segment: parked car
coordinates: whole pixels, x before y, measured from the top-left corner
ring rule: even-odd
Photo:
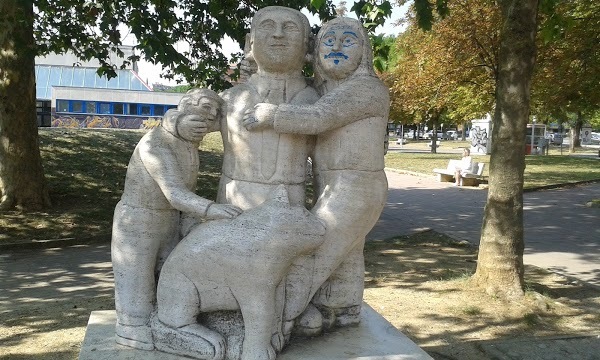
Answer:
[[[556,145],[560,145],[563,143],[563,139],[562,134],[558,133],[550,133],[547,137],[550,143]]]
[[[446,139],[451,140],[457,140],[458,138],[458,132],[455,130],[448,130],[446,133]]]
[[[424,138],[430,140],[433,138],[433,130],[430,130],[426,132]],[[438,130],[437,134],[437,138],[438,140],[442,140],[446,139],[446,138],[443,132],[439,132]]]
[[[414,139],[416,131],[416,130],[409,130],[404,132],[404,138],[409,140]],[[421,131],[420,135],[417,137],[420,139],[424,137],[424,133]]]
[[[596,145],[600,145],[600,133],[594,133],[594,131],[591,135],[591,144]]]

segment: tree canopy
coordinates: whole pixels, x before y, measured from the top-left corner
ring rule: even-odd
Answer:
[[[448,3],[443,17],[438,14],[433,14],[433,22],[428,31],[423,30],[418,20],[419,16],[416,5],[409,13],[407,31],[400,35],[397,43],[399,58],[396,66],[390,73],[387,80],[393,94],[392,113],[408,114],[409,118],[403,122],[421,122],[424,114],[444,114],[447,119],[455,123],[463,123],[491,111],[494,98],[495,81],[497,76],[499,31],[500,14],[498,8],[476,1],[454,1]]]
[[[138,41],[136,54],[126,58],[127,63],[141,58],[152,63],[161,63],[165,70],[164,74],[168,79],[180,74],[188,83],[203,86],[210,86],[218,90],[230,86],[226,76],[232,63],[236,64],[243,54],[234,54],[231,61],[220,46],[226,35],[244,47],[245,39],[254,13],[262,7],[274,5],[307,10],[324,21],[335,17],[335,8],[332,0],[256,0],[244,1],[220,0],[195,1],[189,0],[110,0],[96,1],[74,0],[35,0],[35,36],[38,55],[53,52],[60,53],[70,50],[83,60],[97,59],[102,65],[100,72],[114,76],[114,69],[127,64],[111,64],[108,59],[111,51],[123,56],[121,49],[124,31],[134,35]],[[371,0],[355,1],[351,9],[370,31],[381,24],[390,16],[392,7],[389,1]]]

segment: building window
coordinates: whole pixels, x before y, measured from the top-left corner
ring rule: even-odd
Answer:
[[[113,113],[121,115],[122,114],[127,114],[125,106],[127,104],[119,103],[114,103],[113,108]]]
[[[67,100],[57,100],[56,107],[56,111],[59,112],[68,112],[69,110],[69,101]]]
[[[79,113],[83,112],[83,101],[79,101],[75,100],[73,101],[71,101],[72,108],[72,112],[76,112]]]
[[[163,116],[164,114],[164,110],[165,106],[161,105],[154,105],[154,116]]]
[[[86,113],[96,113],[96,102],[92,101],[87,101],[86,104]]]
[[[144,115],[144,116],[148,115],[149,116],[153,114],[151,114],[152,106],[150,105],[140,105],[140,111],[139,115]]]
[[[138,104],[130,103],[129,106],[129,115],[138,115]]]
[[[111,112],[111,108],[110,103],[100,103],[99,105],[99,109],[98,113],[103,114],[110,114]]]
[[[37,120],[38,126],[48,127],[51,126],[51,102],[49,101],[37,101],[36,104],[37,116]]]

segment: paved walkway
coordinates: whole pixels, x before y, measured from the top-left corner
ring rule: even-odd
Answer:
[[[525,254],[524,262],[579,279],[600,286],[600,209],[586,207],[585,203],[593,198],[600,198],[600,183],[564,188],[524,193]],[[479,244],[484,208],[488,190],[465,187],[457,188],[448,183],[440,183],[433,177],[417,176],[387,171],[389,185],[388,202],[379,221],[369,235],[367,239],[382,239],[430,229],[446,234],[460,240],[466,240],[474,244]]]

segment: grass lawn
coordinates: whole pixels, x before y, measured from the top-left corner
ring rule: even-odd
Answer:
[[[44,167],[53,206],[47,211],[24,214],[16,211],[4,212],[0,218],[0,242],[27,242],[31,239],[41,241],[51,239],[87,239],[94,238],[109,239],[114,208],[122,193],[127,164],[136,144],[143,135],[143,131],[104,129],[71,129],[47,128],[40,130],[40,144]],[[553,156],[526,156],[525,188],[596,179],[600,179],[600,161],[596,159],[557,155]],[[206,137],[201,147],[200,158],[201,164],[198,179],[198,193],[205,198],[214,199],[216,195],[222,159],[222,144],[219,134],[213,133]],[[445,168],[449,159],[460,158],[460,153],[406,153],[390,152],[386,157],[386,167],[411,171],[433,176],[432,169],[438,167]],[[442,143],[442,148],[458,150],[469,144],[459,141]],[[427,141],[406,144],[404,148],[427,151]],[[489,156],[477,156],[476,160],[489,164]],[[489,166],[485,166],[484,175],[489,175]]]
[[[0,242],[20,242],[32,240],[64,239],[75,238],[84,239],[101,237],[110,240],[113,211],[122,194],[127,166],[131,155],[137,143],[143,135],[143,131],[132,130],[96,129],[69,129],[48,128],[40,130],[40,146],[44,169],[50,192],[52,208],[45,211],[24,214],[16,211],[4,212],[0,218]],[[201,196],[212,199],[216,197],[222,159],[222,143],[219,135],[215,133],[206,137],[201,147],[201,165],[198,178],[198,191]]]

